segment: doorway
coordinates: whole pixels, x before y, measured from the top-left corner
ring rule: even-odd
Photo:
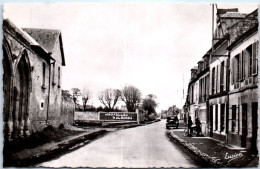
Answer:
[[[251,150],[255,153],[259,152],[258,151],[257,146],[257,138],[258,122],[258,102],[254,102],[253,104],[252,102],[252,133],[251,146]]]

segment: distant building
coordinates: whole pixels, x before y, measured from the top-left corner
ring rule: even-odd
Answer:
[[[61,110],[62,106],[62,93],[61,88],[62,66],[65,66],[65,61],[62,42],[62,36],[60,30],[34,29],[29,28],[23,29],[19,28],[7,19],[3,21],[3,63],[4,73],[3,77],[4,85],[4,104],[3,108],[4,130],[5,138],[11,140],[20,137],[27,136],[32,132],[41,130],[48,125],[52,125],[55,127],[63,122]]]
[[[167,117],[167,110],[161,110],[161,119],[166,119]]]

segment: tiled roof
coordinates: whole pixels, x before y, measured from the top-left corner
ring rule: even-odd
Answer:
[[[29,46],[34,50],[41,53],[46,57],[53,59],[52,57],[47,54],[48,53],[47,50],[36,41],[26,32],[20,28],[18,27],[8,19],[4,19],[3,22],[3,30],[8,32],[12,34],[22,42]]]
[[[43,29],[27,28],[23,28],[24,32],[25,31],[31,36],[42,46],[50,53],[52,53],[54,49],[55,45],[55,43],[59,37],[60,33],[60,31],[58,30]]]
[[[59,39],[60,41],[61,54],[62,60],[62,65],[65,66],[65,60],[62,41],[61,32],[60,30],[46,29],[28,28],[23,28],[24,32],[25,31],[33,38],[42,46],[49,52],[47,53],[53,53],[53,51],[55,47],[55,44]]]

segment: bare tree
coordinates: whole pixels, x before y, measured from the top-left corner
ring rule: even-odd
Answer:
[[[120,90],[116,89],[106,89],[102,91],[101,91],[98,97],[101,103],[109,110],[113,110],[121,95],[121,94]]]
[[[121,97],[122,99],[125,103],[128,111],[131,112],[135,112],[136,108],[138,104],[139,102],[140,104],[141,98],[141,93],[139,89],[133,86],[129,85],[130,86],[126,86],[122,89],[122,93]]]
[[[83,108],[85,112],[86,110],[86,106],[88,102],[92,96],[92,94],[90,90],[86,88],[83,88],[82,91],[81,95],[82,95]]]

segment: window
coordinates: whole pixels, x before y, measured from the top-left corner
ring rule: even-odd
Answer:
[[[42,87],[45,88],[45,79],[46,69],[46,65],[44,62],[42,65]]]
[[[218,130],[218,105],[215,105],[215,130]]]
[[[207,75],[205,81],[205,96],[207,100],[209,93],[209,75]]]
[[[53,64],[53,79],[52,84],[55,85],[56,84],[55,81],[55,61]]]
[[[201,89],[201,93],[202,101],[205,101],[205,88],[206,90],[205,85],[205,78],[206,77],[202,78]]]
[[[60,71],[60,67],[58,67],[58,85],[59,89],[61,84],[60,82],[60,77],[61,79],[60,75],[61,77]]]
[[[212,94],[214,94],[215,88],[215,66],[212,70]]]
[[[224,66],[224,60],[221,64],[220,71],[220,91],[221,93],[224,89],[224,68],[225,64]]]

